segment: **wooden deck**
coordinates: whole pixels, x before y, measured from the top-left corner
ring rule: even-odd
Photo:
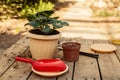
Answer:
[[[114,45],[117,46],[117,50],[114,52],[110,54],[107,53],[103,54],[96,53],[99,54],[99,58],[98,59],[86,56],[80,55],[79,57],[79,61],[75,62],[65,62],[69,67],[69,71],[66,73],[60,76],[51,78],[47,78],[40,76],[36,74],[31,71],[31,65],[27,63],[15,61],[15,57],[19,55],[23,57],[30,57],[30,53],[28,45],[28,39],[25,37],[19,41],[8,49],[2,54],[0,54],[0,80],[120,80],[120,46],[118,45]],[[89,52],[95,54],[96,54],[95,52],[90,49],[90,45],[96,43],[106,43],[111,44],[110,41],[92,40],[85,40],[76,38],[74,39],[61,39],[61,43],[65,41],[75,41],[81,43],[81,48],[80,50],[85,52]],[[62,51],[59,51],[58,54],[58,55],[56,56],[60,57],[62,56],[57,56],[59,55],[62,54]]]

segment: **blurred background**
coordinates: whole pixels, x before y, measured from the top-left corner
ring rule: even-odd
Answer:
[[[0,3],[1,7],[0,8],[0,15],[1,13],[0,19],[15,18],[24,18],[30,15],[31,14],[35,14],[37,12],[45,10],[52,10],[50,9],[58,10],[64,7],[66,7],[70,5],[68,4],[72,4],[76,1],[62,0],[1,0]]]

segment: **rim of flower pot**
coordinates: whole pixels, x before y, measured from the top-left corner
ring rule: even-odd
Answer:
[[[69,50],[73,50],[80,49],[81,45],[80,43],[74,42],[66,42],[62,44],[63,51],[64,49]]]
[[[28,38],[29,37],[37,39],[59,39],[61,36],[61,34],[58,30],[59,33],[58,34],[50,35],[42,35],[38,34],[40,35],[32,33],[29,31],[31,30],[27,31]]]

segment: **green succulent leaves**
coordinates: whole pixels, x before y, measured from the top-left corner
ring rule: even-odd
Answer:
[[[34,28],[40,29],[44,34],[48,34],[52,32],[53,31],[58,28],[63,28],[61,27],[66,26],[70,25],[66,22],[64,22],[60,20],[57,19],[60,17],[52,17],[54,18],[50,17],[54,12],[55,11],[49,10],[47,11],[45,11],[39,12],[30,16],[28,19],[29,23],[25,24],[25,26],[28,25],[32,26]]]

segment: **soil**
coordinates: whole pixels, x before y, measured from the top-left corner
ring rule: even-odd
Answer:
[[[34,30],[31,30],[28,32],[40,35],[50,35],[59,34],[59,31],[55,30],[53,31],[52,29],[52,32],[48,34],[43,33],[41,30],[37,29],[32,29]]]
[[[27,24],[27,20],[25,19],[6,19],[8,20],[4,20],[0,21],[0,53],[4,53],[2,52],[11,46],[15,43],[21,38],[24,36],[27,30],[26,26],[25,28],[24,25],[26,22]],[[54,15],[56,16],[56,15],[60,17],[60,15],[61,17],[63,13],[67,11],[70,7],[72,4],[73,6],[73,3],[69,5],[60,9],[59,7],[59,10],[56,11]]]

